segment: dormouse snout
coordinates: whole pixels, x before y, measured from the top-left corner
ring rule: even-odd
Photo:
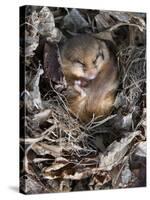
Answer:
[[[85,73],[85,78],[88,80],[92,80],[96,78],[98,71],[97,73],[97,69],[91,69],[86,72]]]

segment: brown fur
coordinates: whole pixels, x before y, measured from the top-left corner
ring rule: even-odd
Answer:
[[[90,36],[83,35],[85,37],[76,37],[69,41],[63,50],[61,54],[62,58],[62,65],[63,69],[68,85],[68,95],[67,97],[69,105],[70,111],[76,115],[81,121],[87,122],[91,120],[93,116],[96,117],[102,117],[107,115],[111,112],[115,97],[117,86],[118,81],[117,80],[117,68],[114,57],[109,51],[104,42],[100,42]],[[94,67],[93,60],[98,52],[102,49],[104,53],[104,59],[99,59],[95,78],[91,80],[88,80],[88,76],[95,70],[95,65]],[[87,80],[88,84],[83,87],[82,84],[79,87],[84,91],[85,95],[81,95],[81,93],[74,89],[75,80],[81,80],[81,84],[83,80]],[[80,71],[80,63],[78,67],[78,62],[75,66],[73,60],[80,60],[84,65],[84,72],[79,73]]]

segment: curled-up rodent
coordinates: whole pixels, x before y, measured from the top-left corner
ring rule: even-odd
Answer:
[[[65,43],[60,52],[61,62],[63,72],[67,82],[68,88],[67,101],[68,99],[68,105],[70,112],[77,116],[81,121],[86,122],[90,121],[94,117],[103,117],[109,114],[112,110],[113,105],[118,84],[118,78],[117,65],[116,61],[115,56],[112,51],[108,46],[105,41],[95,39],[95,38],[87,34],[83,34],[74,37],[70,39]]]

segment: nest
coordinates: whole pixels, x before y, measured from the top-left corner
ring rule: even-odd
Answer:
[[[21,156],[20,185],[21,191],[25,193],[62,192],[67,191],[92,190],[114,188],[123,188],[145,186],[146,182],[146,75],[145,40],[145,14],[141,13],[118,12],[77,9],[51,8],[45,7],[25,6],[26,17],[21,26],[21,31],[25,31],[25,61],[24,58],[24,48],[21,43],[21,68],[25,65],[25,87],[21,92],[20,108],[21,118],[20,147]],[[88,33],[92,34],[99,39],[104,39],[109,40],[115,44],[117,53],[118,66],[120,73],[120,84],[118,89],[113,111],[111,115],[99,120],[92,119],[88,124],[84,124],[71,115],[67,107],[66,98],[65,83],[57,59],[52,59],[52,55],[58,55],[59,46],[68,38],[79,33]]]

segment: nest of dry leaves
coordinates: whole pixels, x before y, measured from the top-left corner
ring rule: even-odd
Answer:
[[[25,88],[21,91],[20,110],[25,115],[21,116],[21,124],[25,127],[21,127],[20,138],[21,165],[20,176],[20,187],[23,192],[32,194],[33,193],[56,192],[90,190],[146,186],[146,62],[145,51],[146,47],[145,40],[146,24],[145,26],[146,16],[142,13],[135,13],[112,11],[86,10],[82,9],[53,8],[32,6],[26,6],[26,17],[20,26],[21,33],[25,30],[25,41],[22,42],[23,39],[21,34],[21,43],[20,54],[21,58],[21,70],[25,64]],[[91,34],[99,39],[104,39],[109,40],[115,44],[117,53],[118,65],[120,72],[120,82],[112,114],[101,120],[91,120],[88,124],[84,124],[69,114],[65,97],[65,85],[58,59],[59,45],[63,44],[67,38],[71,37],[80,33],[87,33]],[[25,43],[25,49],[21,44]]]

